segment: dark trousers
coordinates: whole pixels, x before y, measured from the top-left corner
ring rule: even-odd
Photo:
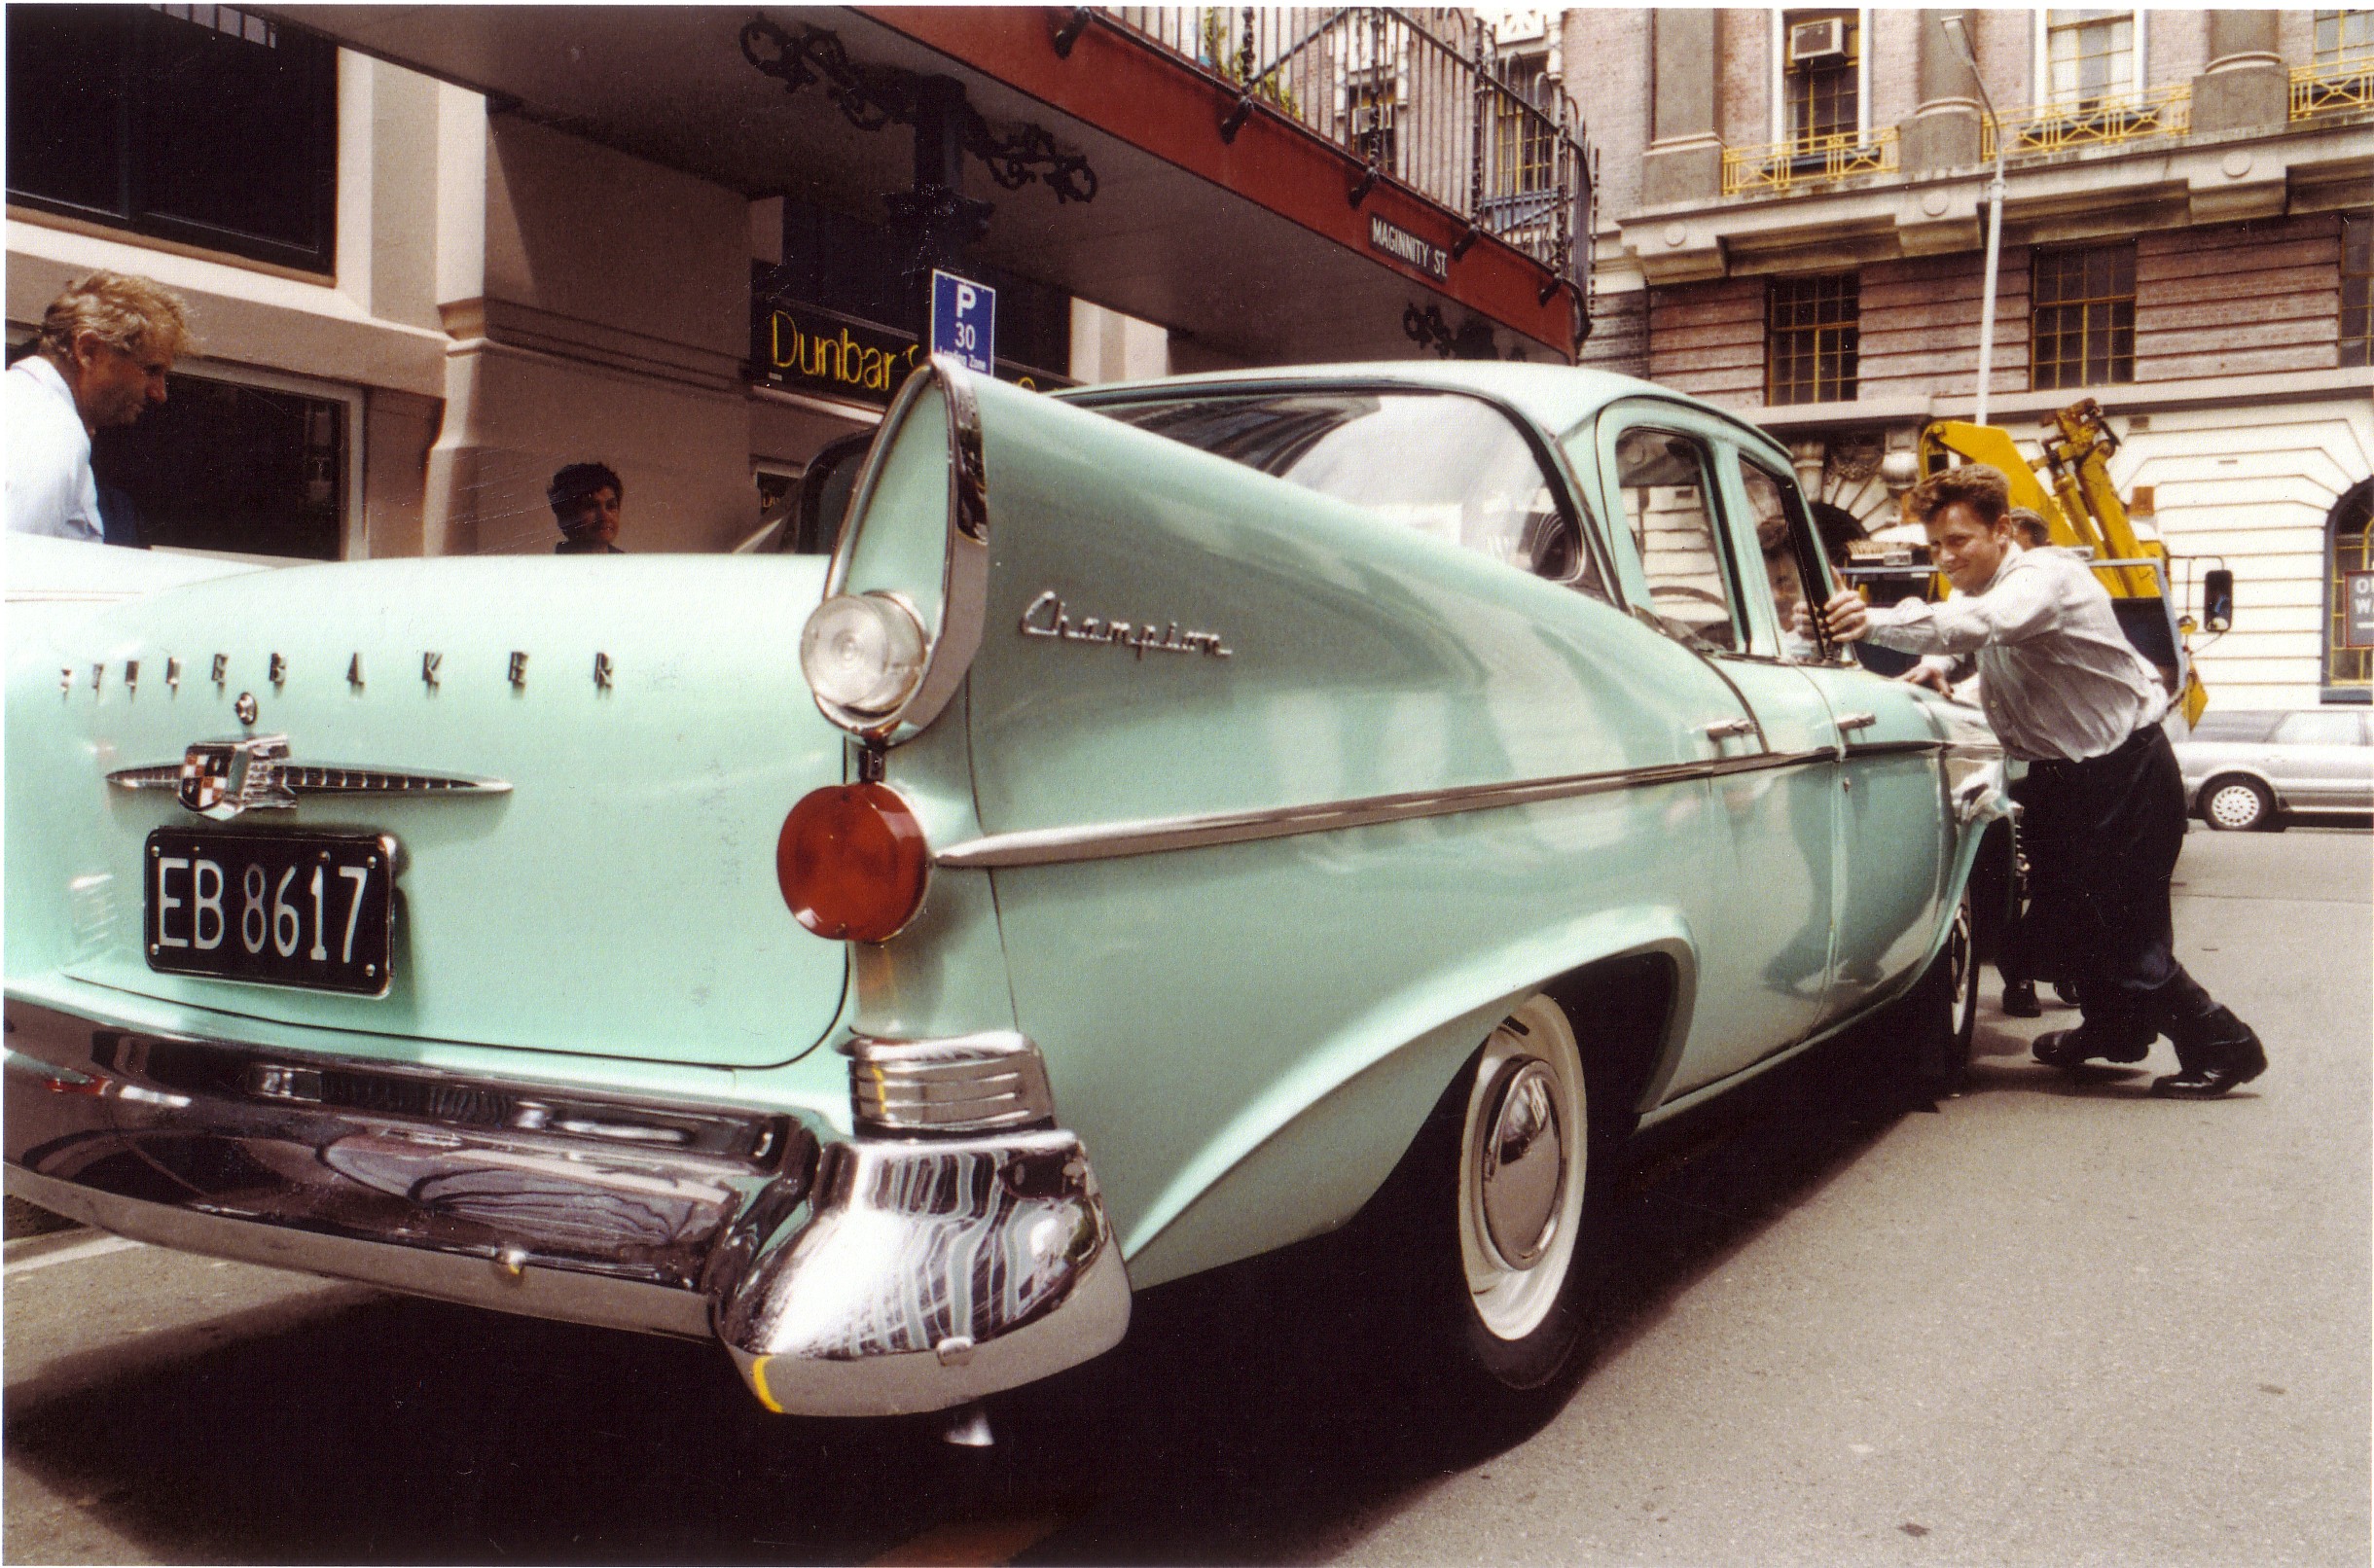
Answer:
[[[2024,787],[2023,833],[2031,865],[2030,899],[2018,944],[2033,965],[2028,972],[2068,977],[2074,983],[2087,1031],[2112,1043],[2147,1043],[2164,1032],[2176,1042],[2180,1057],[2193,1039],[2205,1037],[2217,1005],[2174,958],[2171,881],[2187,827],[2179,769],[2165,733],[2155,726],[2140,731],[2109,754],[2084,761],[2032,763]]]

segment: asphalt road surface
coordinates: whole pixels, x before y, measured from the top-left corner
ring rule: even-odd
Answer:
[[[2028,1039],[2069,1014],[2025,1023],[1985,1013],[1968,1094],[1912,1115],[1846,1090],[1853,1061],[1813,1052],[1720,1139],[1650,1174],[1625,1205],[1591,1372],[1559,1416],[1514,1446],[1408,1417],[1374,1375],[1395,1347],[1347,1332],[1328,1306],[1331,1265],[1299,1255],[1145,1295],[1122,1351],[998,1407],[995,1447],[947,1447],[934,1422],[798,1423],[763,1413],[712,1348],[509,1319],[71,1232],[10,1241],[5,1269],[5,1550],[17,1561],[1231,1562],[1789,1564],[2338,1564],[2369,1560],[2370,1058],[2374,1058],[2374,836],[2331,827],[2269,836],[2192,835],[2179,873],[2179,953],[2268,1040],[2270,1074],[2221,1103],[2157,1103],[2143,1093],[2170,1056],[2071,1081],[2028,1060]]]

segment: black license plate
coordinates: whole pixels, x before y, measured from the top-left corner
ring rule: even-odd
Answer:
[[[393,837],[370,834],[260,835],[159,828],[147,839],[144,869],[144,944],[152,970],[286,986],[372,995],[384,994],[389,982]]]

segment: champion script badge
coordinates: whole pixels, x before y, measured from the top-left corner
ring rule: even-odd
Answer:
[[[1219,633],[1201,630],[1182,630],[1176,621],[1162,624],[1085,617],[1075,624],[1067,614],[1061,596],[1051,589],[1042,591],[1024,612],[1019,628],[1022,635],[1078,642],[1101,643],[1134,650],[1140,659],[1148,651],[1229,659],[1234,652],[1223,644]]]

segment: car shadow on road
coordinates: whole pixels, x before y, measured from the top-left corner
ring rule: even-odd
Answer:
[[[1326,1240],[1140,1295],[1129,1341],[1113,1354],[994,1405],[1001,1442],[985,1451],[944,1445],[936,1418],[843,1423],[783,1419],[760,1409],[714,1348],[387,1297],[201,1354],[9,1403],[9,1465],[165,1561],[862,1562],[944,1521],[1042,1517],[1032,1561],[1257,1562],[1301,1559],[1354,1548],[1371,1524],[1517,1439],[1412,1417],[1393,1373],[1402,1351],[1344,1298],[1376,1259],[1353,1262]],[[1865,1055],[1844,1047],[1809,1051],[1723,1123],[1641,1172],[1616,1205],[1609,1270],[1590,1348],[1602,1361],[1649,1330],[1694,1283],[1852,1164],[1904,1112]]]

